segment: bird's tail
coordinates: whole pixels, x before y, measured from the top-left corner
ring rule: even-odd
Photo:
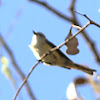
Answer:
[[[80,70],[89,74],[93,75],[93,72],[97,71],[93,69],[91,69],[82,65],[77,64],[73,64],[76,66],[71,66],[72,68]]]

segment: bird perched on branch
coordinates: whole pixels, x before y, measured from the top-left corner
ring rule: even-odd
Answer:
[[[96,70],[92,69],[89,68],[82,65],[77,64],[72,61],[66,56],[64,56],[66,55],[59,50],[61,49],[58,49],[52,52],[46,56],[42,59],[41,58],[43,54],[47,53],[49,50],[57,46],[54,45],[54,44],[47,40],[47,38],[42,34],[44,33],[38,32],[32,32],[34,33],[32,39],[31,45],[29,45],[30,48],[34,54],[37,59],[40,60],[40,58],[42,63],[47,64],[51,66],[55,66],[54,65],[62,67],[69,69],[73,68],[74,69],[80,70],[87,73],[92,75]]]

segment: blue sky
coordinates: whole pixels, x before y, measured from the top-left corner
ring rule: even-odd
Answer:
[[[32,36],[32,31],[39,31],[44,33],[48,39],[54,43],[56,45],[58,45],[63,42],[65,38],[68,34],[71,23],[65,21],[57,16],[56,16],[46,9],[39,5],[25,0],[15,0],[17,1],[11,0],[2,0],[2,5],[0,5],[0,32],[11,49],[21,70],[23,71],[25,75],[27,75],[30,69],[35,63],[37,60],[28,46],[31,42]],[[85,76],[87,75],[83,72],[75,70],[69,70],[55,66],[52,66],[52,67],[44,65],[41,62],[34,70],[28,80],[33,91],[37,99],[38,100],[67,100],[66,95],[66,89],[69,84],[73,81],[73,79],[79,76]],[[79,45],[78,48],[80,49],[80,53],[74,56],[66,55],[72,60],[77,63],[88,65],[92,68],[97,69],[97,73],[100,73],[99,66],[96,62],[93,55],[90,50],[86,42],[82,37],[83,36],[79,35],[77,37],[79,41]],[[98,0],[81,0],[76,2],[76,11],[87,14],[89,17],[99,24],[100,24],[100,12],[98,12],[98,9],[100,9],[100,1]],[[15,91],[10,81],[6,79],[4,75],[0,71],[0,100],[12,100],[12,99],[14,95]],[[71,16],[68,10],[68,7],[70,3],[70,0],[43,0],[47,2],[55,8],[67,15]],[[85,30],[89,33],[88,34],[93,40],[96,44],[97,49],[100,50],[100,30],[97,26],[91,25]],[[90,96],[93,95],[92,89],[89,84],[85,86],[79,88],[80,94],[83,94],[84,100],[94,100],[94,96]],[[9,68],[11,69],[13,77],[17,80],[19,81],[18,87],[20,86],[21,82],[16,72],[11,64],[10,59],[9,61]],[[23,100],[30,100],[30,99],[26,94],[24,87],[21,92]],[[88,22],[83,16],[77,15],[82,25],[84,25]],[[7,54],[3,48],[0,48],[0,54],[7,57],[9,59],[8,55]],[[65,45],[60,49],[65,53],[66,49]],[[11,26],[13,22],[14,21],[16,22],[13,26],[11,31],[9,32]],[[17,11],[21,11],[20,15],[16,17]],[[77,31],[73,30],[73,34]],[[87,92],[86,94],[86,90],[87,88]]]

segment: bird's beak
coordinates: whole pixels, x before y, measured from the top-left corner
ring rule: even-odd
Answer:
[[[35,30],[34,32],[33,30],[33,34],[36,34]]]

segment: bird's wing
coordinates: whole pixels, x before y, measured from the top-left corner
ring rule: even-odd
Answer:
[[[66,59],[71,60],[66,56],[65,55],[60,49],[59,49],[55,50],[63,57],[68,58]],[[46,40],[48,43],[52,48],[57,47],[55,45],[47,40]]]

